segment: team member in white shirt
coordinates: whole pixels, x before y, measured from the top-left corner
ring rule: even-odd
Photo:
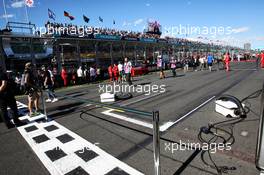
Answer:
[[[94,68],[91,66],[90,69],[90,79],[92,82],[95,81],[96,76],[96,72]]]
[[[129,60],[128,62],[128,58],[125,58],[124,61],[124,69],[126,77],[126,80],[130,86],[131,84],[132,86],[131,75],[132,64]]]
[[[81,65],[77,71],[78,83],[79,84],[81,84],[83,79],[83,77],[84,75]]]
[[[206,57],[203,55],[202,55],[199,60],[200,64],[200,70],[203,71],[205,63],[205,61]]]
[[[118,65],[119,79],[119,83],[123,82],[124,76],[124,70],[123,63],[122,65],[120,61]]]

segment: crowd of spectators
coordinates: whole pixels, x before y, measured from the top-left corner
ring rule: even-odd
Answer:
[[[160,34],[157,34],[149,32],[139,32],[123,30],[119,30],[110,28],[94,27],[85,25],[83,26],[79,26],[71,24],[65,23],[66,24],[61,23],[51,22],[48,21],[45,25],[46,29],[46,36],[52,36],[58,34],[60,35],[58,36],[77,37],[87,37],[94,38],[95,35],[117,36],[123,39],[138,39],[143,38],[158,39],[158,41],[164,40],[162,41],[166,42],[183,43],[186,45],[197,44],[204,44],[203,42],[190,40],[186,38],[182,38],[168,37],[162,38],[161,39]],[[207,45],[215,45],[212,43],[207,43]]]
[[[51,35],[57,32],[55,31],[59,31],[60,36],[65,36],[72,37],[70,36],[76,37],[80,37],[81,34],[83,38],[84,37],[91,37],[93,38],[96,34],[110,36],[117,36],[121,38],[122,39],[138,39],[143,38],[158,39],[159,41],[163,40],[165,42],[183,43],[188,45],[195,44],[204,44],[200,41],[192,41],[185,38],[174,38],[170,37],[160,38],[160,35],[158,34],[149,33],[145,32],[138,32],[132,31],[120,30],[108,28],[97,28],[89,26],[83,25],[85,26],[79,26],[65,23],[65,24],[61,23],[49,22],[49,21],[45,24],[46,30],[46,36],[53,36]]]
[[[219,44],[215,44],[211,42],[207,43],[205,43],[201,41],[195,41],[184,38],[167,37],[161,38],[161,33],[145,32],[132,31],[124,30],[119,30],[111,28],[93,27],[94,26],[80,25],[80,26],[69,23],[60,23],[52,22],[48,21],[45,25],[45,33],[41,30],[37,30],[35,33],[36,35],[48,37],[58,36],[65,37],[78,37],[95,38],[96,35],[112,36],[116,36],[121,38],[119,39],[128,40],[139,40],[142,38],[147,39],[156,39],[157,42],[169,42],[186,45],[194,45],[205,44],[209,46],[209,47],[213,45],[217,45],[220,47],[224,47]],[[10,32],[13,30],[4,29],[0,30],[0,34],[4,32]]]
[[[97,28],[89,26],[83,25],[85,26],[79,26],[71,24],[56,23],[54,22],[52,23],[48,21],[45,25],[46,29],[46,35],[50,35],[58,33],[62,36],[78,36],[82,35],[90,37],[96,35],[96,34],[107,35],[118,36],[122,38],[136,38],[134,39],[143,38],[151,38],[156,39],[160,38],[160,35],[158,34],[154,34],[139,32],[132,31],[120,30],[108,28]]]

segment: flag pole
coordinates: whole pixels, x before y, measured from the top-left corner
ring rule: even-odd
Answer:
[[[25,5],[25,10],[27,23],[29,23],[29,19],[28,14],[27,5],[25,3],[24,7]]]
[[[3,0],[3,5],[5,17],[6,23],[8,23],[7,15],[5,3],[5,0]]]

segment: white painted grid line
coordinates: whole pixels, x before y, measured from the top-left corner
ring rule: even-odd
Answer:
[[[160,131],[163,132],[167,130],[171,127],[178,123],[193,113],[197,110],[199,109],[208,103],[216,97],[214,96],[212,97],[201,104],[187,113],[186,114],[175,121],[173,122],[168,122],[163,125],[160,127]]]
[[[109,116],[132,123],[138,125],[148,128],[153,129],[153,124],[148,122],[136,119],[119,114],[113,113],[112,112],[116,110],[114,109],[111,109],[101,112],[103,114]],[[184,119],[208,103],[216,97],[214,96],[204,102],[187,113],[175,121],[174,122],[170,121],[165,123],[158,128],[160,128],[160,132],[163,132],[167,130],[174,125],[178,123],[182,120]]]
[[[127,122],[128,122],[138,125],[145,127],[150,128],[152,129],[153,127],[154,126],[150,123],[135,119],[131,118],[132,117],[128,117],[118,114],[112,113],[110,112],[115,111],[114,109],[111,109],[101,112],[102,114],[110,116],[118,119],[123,120]]]

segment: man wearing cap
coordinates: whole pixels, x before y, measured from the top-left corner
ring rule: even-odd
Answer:
[[[36,79],[33,73],[32,69],[32,65],[29,61],[29,63],[26,63],[25,68],[25,73],[24,71],[25,77],[25,81],[26,93],[28,96],[28,101],[29,117],[34,116],[39,114],[39,87],[37,87],[36,83]],[[33,114],[33,102],[35,107],[35,111]]]
[[[18,111],[15,97],[13,91],[14,87],[12,87],[12,83],[10,83],[10,81],[0,65],[0,115],[3,119],[7,127],[7,128],[11,128],[15,126],[10,122],[10,119],[8,115],[7,107],[11,108],[10,109],[10,113],[13,119],[14,124],[17,126],[21,126],[25,124],[18,119]]]

